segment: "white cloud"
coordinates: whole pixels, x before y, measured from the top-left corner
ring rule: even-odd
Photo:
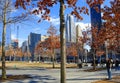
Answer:
[[[51,16],[50,21],[54,26],[55,24],[55,26],[60,24],[60,20],[61,19],[52,17]]]
[[[37,28],[33,29],[33,32],[37,32],[40,31],[40,28]]]
[[[39,26],[39,28],[34,28],[32,31],[32,32],[40,34],[38,33],[40,33],[45,30],[43,28],[42,30]]]
[[[11,34],[11,37],[12,39],[16,39],[16,35],[15,34]]]
[[[46,20],[47,22],[51,22],[52,24],[56,26],[60,24],[60,19],[59,18],[51,17],[50,16],[50,21]],[[41,18],[41,14],[35,16],[39,17],[37,18]]]
[[[103,11],[101,14],[102,18],[103,16]]]
[[[42,18],[40,17],[43,15],[40,14],[36,15],[38,18]]]
[[[80,26],[82,30],[86,30],[87,27],[91,27],[91,24],[89,23],[77,22],[75,23],[76,27],[78,24]]]
[[[18,10],[14,8],[10,11],[13,11],[10,13],[16,13],[17,11]]]

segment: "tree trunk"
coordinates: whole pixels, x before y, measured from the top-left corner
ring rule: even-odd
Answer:
[[[60,0],[60,43],[61,49],[60,47],[61,57],[61,83],[66,83],[66,47],[65,34],[65,25],[64,12],[64,0]]]
[[[39,55],[39,63],[40,61],[40,53]]]
[[[4,14],[4,22],[3,27],[2,40],[2,79],[6,79],[6,70],[5,57],[5,42],[6,36],[5,38],[6,34],[6,22],[5,24],[6,18],[5,19],[6,16]]]
[[[77,50],[77,65],[79,69],[79,51],[78,40],[79,42],[78,36],[79,38],[78,34],[78,30],[79,26],[77,26],[76,29],[76,38]]]
[[[6,32],[6,7],[7,3],[5,1],[5,5],[3,13],[3,26],[2,39],[2,79],[6,79],[6,70],[5,57],[5,46]]]
[[[53,51],[52,60],[53,64],[53,68],[55,68],[55,52],[53,48]]]
[[[96,70],[96,61],[95,50],[93,50],[93,61],[94,59],[93,64],[93,69]]]

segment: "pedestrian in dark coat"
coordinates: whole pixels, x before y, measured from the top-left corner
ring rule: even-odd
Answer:
[[[107,59],[106,62],[106,66],[108,75],[108,79],[111,80],[111,73],[112,61],[111,59]]]
[[[120,60],[116,59],[115,66],[115,70],[119,70],[119,61]]]

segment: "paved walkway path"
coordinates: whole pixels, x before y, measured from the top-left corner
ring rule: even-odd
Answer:
[[[60,69],[51,69],[37,68],[33,68],[31,69],[27,69],[11,70],[7,70],[7,75],[21,75],[25,74],[30,75],[33,79],[17,80],[10,81],[4,82],[0,82],[3,83],[60,83]],[[84,72],[83,69],[72,69],[70,68],[66,70],[67,72],[67,83],[89,83],[99,80],[106,78],[107,76],[106,70],[93,72]],[[120,75],[120,71],[115,71],[113,68],[112,72],[112,76]]]

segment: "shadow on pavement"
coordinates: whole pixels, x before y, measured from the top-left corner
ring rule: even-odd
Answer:
[[[58,80],[54,78],[49,75],[42,76],[32,75],[32,77],[31,75],[32,79],[30,79],[28,83],[49,83],[47,82],[52,83],[57,83],[53,81],[55,81]]]
[[[49,75],[42,76],[32,75],[32,77],[31,75],[32,79],[36,79],[43,80],[57,80]]]
[[[38,68],[33,67],[29,67],[25,68],[27,67],[19,68],[14,68],[12,67],[10,68],[10,67],[6,69],[8,70],[46,70],[46,68],[39,68],[37,67]]]
[[[117,73],[113,72],[112,71],[112,75],[115,76],[119,76],[120,74],[120,73],[116,72]],[[100,73],[100,75],[107,75],[107,73]]]
[[[0,82],[1,83],[49,83],[47,82],[52,83],[57,83],[59,82],[55,82],[58,80],[48,75],[43,76],[41,75],[42,76],[33,75],[29,75],[30,78],[23,79],[19,79],[9,80],[2,82]]]
[[[81,80],[104,80],[104,78],[76,78],[72,79],[67,79],[68,81]]]

